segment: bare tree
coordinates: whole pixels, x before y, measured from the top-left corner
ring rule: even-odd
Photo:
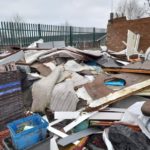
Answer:
[[[121,17],[123,14],[125,17],[126,10],[127,0],[123,0],[125,1],[120,2],[118,5],[116,12],[119,17]]]
[[[13,29],[11,33],[11,36],[14,37],[15,37],[15,42],[18,46],[19,44],[21,48],[22,46],[22,40],[21,39],[23,38],[20,38],[24,36],[24,32],[25,32],[23,28],[25,27],[20,24],[25,23],[24,19],[23,18],[20,14],[16,13],[18,14],[14,14],[11,19],[11,23],[12,21],[13,23],[11,28]]]
[[[11,19],[12,22],[19,23],[24,23],[24,19],[23,18],[20,14],[16,13],[18,14],[14,14]]]
[[[150,0],[145,0],[144,7],[145,5],[146,13],[149,17],[150,15]]]
[[[65,21],[64,26],[70,26],[70,23],[67,21]]]
[[[144,2],[143,5],[138,3],[137,0],[122,0],[119,4],[116,12],[118,16],[123,16],[123,15],[127,17],[128,20],[129,18],[129,20],[141,18],[145,15],[146,11],[145,7],[144,6]]]

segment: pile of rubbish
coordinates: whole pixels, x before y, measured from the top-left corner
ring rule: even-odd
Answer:
[[[1,149],[14,149],[21,150],[25,149],[64,150],[142,150],[150,150],[150,103],[149,99],[150,95],[150,48],[144,53],[138,51],[138,45],[140,40],[139,36],[128,30],[128,39],[126,44],[127,49],[119,52],[115,52],[107,49],[107,47],[101,47],[100,50],[80,50],[70,46],[64,47],[47,48],[49,43],[36,42],[25,48],[13,48],[13,50],[3,52],[0,56],[0,74],[1,78],[0,83],[0,131]],[[46,48],[37,47],[36,43],[45,44]]]

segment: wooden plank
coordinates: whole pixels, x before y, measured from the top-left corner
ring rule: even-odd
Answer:
[[[106,72],[118,72],[131,73],[145,74],[150,74],[150,70],[139,69],[135,69],[121,68],[104,68],[102,69]]]
[[[101,126],[109,127],[113,125],[123,125],[127,126],[135,131],[139,131],[137,132],[141,131],[141,130],[138,125],[135,125],[123,122],[119,121],[114,121],[116,122],[112,121],[103,121],[95,120],[93,121],[94,120],[90,121],[90,127],[103,127]]]
[[[105,97],[103,97],[99,99],[92,102],[86,109],[86,111],[93,111],[98,110],[108,105],[116,102],[130,96],[147,88],[150,87],[150,79],[144,81],[130,86],[116,92],[110,94]]]
[[[140,92],[135,94],[135,95],[146,96],[150,96],[150,88],[146,89]]]

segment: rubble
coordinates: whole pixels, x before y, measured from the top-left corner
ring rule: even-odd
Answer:
[[[119,52],[114,52],[104,47],[103,50],[82,50],[68,46],[66,48],[63,41],[51,42],[44,43],[42,39],[32,44],[28,47],[22,48],[14,53],[9,53],[0,59],[0,76],[2,76],[0,87],[0,120],[3,120],[0,124],[0,135],[6,128],[7,124],[18,119],[23,120],[29,115],[31,117],[38,113],[48,124],[47,131],[47,136],[41,141],[36,142],[37,146],[35,147],[42,147],[42,143],[47,142],[50,150],[82,150],[83,148],[96,150],[97,149],[105,150],[106,149],[111,150],[140,149],[138,150],[149,149],[150,130],[149,117],[149,109],[150,81],[149,77],[150,71],[149,64],[150,64],[148,52],[144,54],[139,53],[138,47],[140,40],[140,35],[135,34],[131,31],[128,31],[128,36],[126,45],[127,49]],[[24,122],[27,131],[31,131],[34,127],[34,125],[29,125]],[[15,94],[14,96],[10,91],[10,82],[14,82],[12,90]],[[20,73],[20,78],[13,80],[17,75],[17,73]],[[3,142],[6,146],[6,137],[4,137]],[[5,111],[9,111],[9,116],[4,116],[8,113]],[[20,103],[16,104],[17,98]],[[15,81],[19,81],[19,89],[17,82]],[[12,139],[12,134],[10,138],[10,142]],[[7,96],[4,99],[3,95]],[[34,146],[35,143],[30,145]],[[8,144],[13,147],[14,145]]]

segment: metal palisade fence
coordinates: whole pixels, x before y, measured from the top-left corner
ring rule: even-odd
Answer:
[[[27,46],[33,42],[37,40],[42,38],[45,41],[43,42],[54,41],[65,41],[66,45],[69,46],[67,45],[78,47],[82,44],[83,45],[89,43],[93,45],[94,48],[96,44],[96,40],[105,35],[106,33],[105,29],[95,28],[76,27],[70,26],[60,26],[54,25],[34,24],[26,23],[6,22],[1,22],[0,27],[0,47],[11,46],[20,46],[22,47]]]

